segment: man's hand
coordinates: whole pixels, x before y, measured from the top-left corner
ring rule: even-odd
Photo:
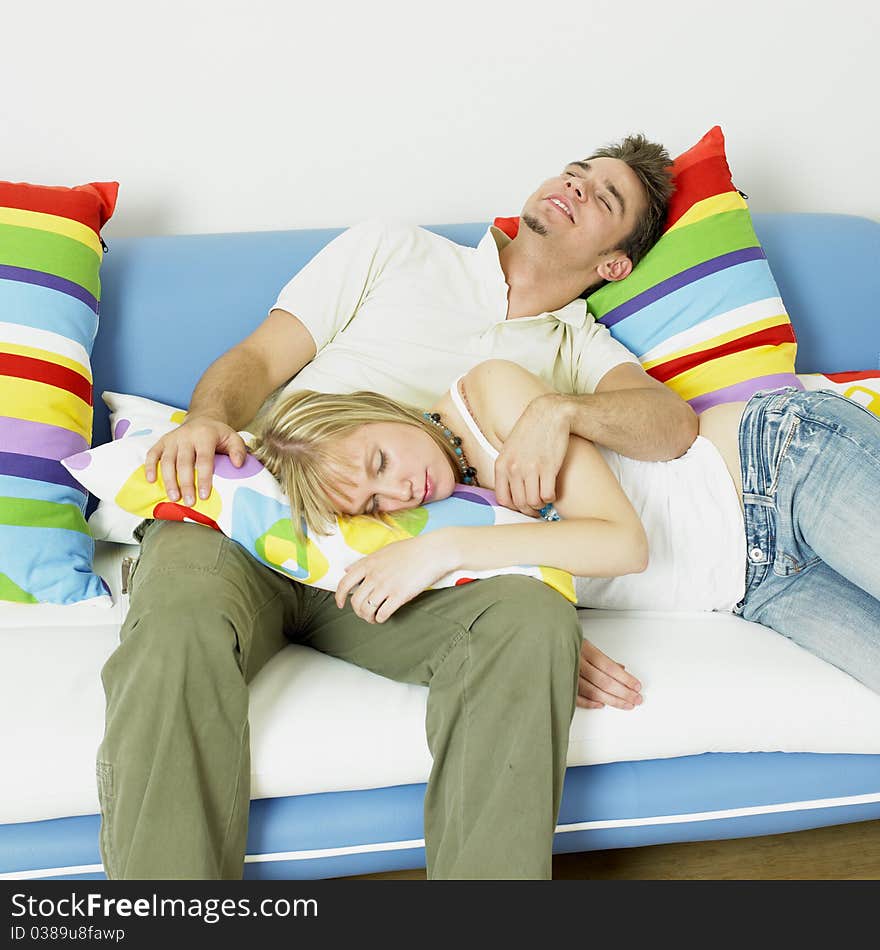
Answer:
[[[235,466],[240,468],[244,463],[248,449],[240,435],[226,423],[206,416],[188,417],[180,426],[162,437],[147,453],[145,461],[146,481],[155,482],[157,465],[161,472],[169,499],[176,502],[182,492],[184,504],[190,506],[195,503],[194,468],[197,473],[200,498],[206,498],[210,496],[215,452],[228,455]]]
[[[506,441],[495,464],[495,493],[500,505],[534,516],[545,505],[556,500],[556,479],[568,450],[570,431],[565,397],[553,393],[534,398],[520,417]]]
[[[638,680],[626,671],[624,666],[612,660],[588,641],[584,640],[581,648],[577,703],[579,707],[592,709],[601,708],[607,705],[622,709],[632,709],[642,703],[641,686]]]

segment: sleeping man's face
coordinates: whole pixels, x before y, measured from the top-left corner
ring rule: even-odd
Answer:
[[[574,162],[567,165],[561,174],[547,180],[527,199],[521,214],[522,223],[535,235],[546,241],[558,263],[599,268],[608,264],[609,257],[615,257],[621,262],[611,277],[600,273],[596,280],[620,280],[632,270],[630,259],[620,254],[620,246],[634,229],[639,218],[646,208],[647,200],[642,184],[633,170],[620,159],[602,157],[586,162]]]

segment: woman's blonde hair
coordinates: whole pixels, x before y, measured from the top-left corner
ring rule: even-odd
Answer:
[[[332,488],[345,497],[350,497],[345,489],[355,485],[353,460],[345,458],[341,442],[363,425],[374,423],[403,423],[425,430],[443,450],[457,473],[458,463],[453,447],[434,424],[426,420],[422,411],[406,406],[378,393],[364,391],[347,394],[331,394],[302,390],[280,397],[263,410],[253,425],[255,439],[251,442],[250,451],[279,481],[290,501],[292,526],[297,537],[303,539],[303,523],[311,533],[326,534],[340,512],[331,499],[328,489]]]

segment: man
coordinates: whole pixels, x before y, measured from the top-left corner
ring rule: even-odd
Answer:
[[[574,609],[550,589],[526,577],[499,577],[457,589],[426,592],[382,625],[369,624],[335,604],[333,594],[291,582],[263,566],[219,533],[198,526],[159,521],[147,524],[120,645],[103,670],[108,716],[98,764],[102,857],[112,878],[238,878],[242,872],[250,792],[247,683],[289,641],[304,643],[392,678],[430,686],[426,730],[434,762],[424,806],[428,875],[437,878],[549,878],[552,838],[561,794],[569,730],[577,693],[581,636]],[[490,356],[516,360],[571,395],[537,399],[516,428],[496,466],[499,497],[529,512],[555,498],[555,479],[571,431],[638,458],[665,459],[683,454],[696,436],[696,419],[686,403],[645,374],[636,360],[588,316],[581,292],[605,281],[623,280],[660,233],[670,189],[666,151],[637,135],[568,167],[528,197],[515,241],[491,229],[475,249],[461,247],[418,228],[369,221],[336,238],[287,284],[264,323],[209,368],[195,389],[186,423],[159,441],[146,460],[149,480],[160,468],[170,496],[192,502],[196,485],[208,495],[215,451],[242,465],[246,449],[236,430],[247,426],[268,396],[283,386],[331,391],[377,390],[414,405],[428,405],[461,373]],[[639,683],[588,643],[581,660],[583,704],[637,704]]]

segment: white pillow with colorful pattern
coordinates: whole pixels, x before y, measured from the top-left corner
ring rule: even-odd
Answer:
[[[809,374],[799,374],[798,378],[806,390],[830,390],[852,399],[870,411],[880,416],[880,371],[858,371],[828,374],[813,373]]]
[[[130,531],[143,519],[187,521],[209,526],[236,541],[262,563],[296,581],[328,590],[335,590],[348,565],[388,544],[452,525],[488,525],[526,522],[529,517],[498,505],[492,491],[459,484],[449,498],[416,508],[390,514],[339,518],[335,529],[325,536],[309,535],[300,543],[293,532],[288,501],[279,483],[254,456],[248,455],[243,466],[237,469],[226,455],[216,454],[211,496],[188,506],[168,500],[160,471],[154,484],[146,481],[144,466],[146,454],[160,436],[182,422],[186,412],[142,397],[107,392],[102,395],[110,410],[114,441],[63,459],[67,471],[106,506],[110,502],[127,515],[125,522],[110,508],[104,508],[103,521],[123,540],[131,540]],[[522,565],[481,571],[452,571],[433,586],[441,589],[500,574],[526,575],[541,580],[575,604],[576,600],[571,574],[554,568]]]
[[[101,396],[110,411],[110,429],[113,441],[135,435],[154,434],[156,439],[181,423],[185,417],[186,412],[144,397],[132,396],[106,391]],[[97,506],[88,519],[88,526],[94,539],[118,543],[139,544],[133,532],[144,519],[125,510],[111,500],[101,498]],[[133,418],[138,421],[132,426]]]

